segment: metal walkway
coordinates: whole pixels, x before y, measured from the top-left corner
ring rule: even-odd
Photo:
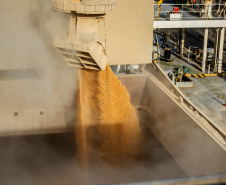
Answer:
[[[184,4],[175,4],[171,3],[169,4],[162,4],[161,7],[161,11],[157,11],[160,7],[156,4],[155,5],[155,13],[154,28],[212,28],[210,27],[217,28],[221,28],[226,27],[226,23],[225,10],[223,3],[221,9],[223,10],[219,11],[218,11],[217,7],[214,4],[207,8],[205,4],[197,4],[189,6],[188,6]],[[171,14],[175,6],[179,8],[179,13],[175,14],[178,16],[175,16]],[[203,7],[207,9],[206,13],[202,10],[202,6]]]

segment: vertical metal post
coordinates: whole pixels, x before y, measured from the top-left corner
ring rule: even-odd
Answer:
[[[208,36],[208,28],[205,28],[204,35],[203,50],[202,66],[202,73],[205,73],[206,71],[206,64],[207,50]]]
[[[218,41],[219,33],[219,28],[216,28],[215,33],[215,38],[214,47],[214,51],[212,59],[212,63],[214,64],[214,71],[215,73],[217,69],[217,65],[218,61],[217,62],[218,54],[218,43],[219,39]]]
[[[190,60],[190,46],[189,46],[188,59],[188,64]]]
[[[217,13],[218,16],[220,13],[220,8],[221,0],[219,0],[218,8]]]
[[[182,56],[184,53],[184,49],[185,35],[185,28],[181,28],[181,34],[180,47],[180,55]]]
[[[223,14],[224,20],[226,17],[225,18],[226,15],[225,10],[226,6],[226,2],[224,2],[223,11],[224,9]]]
[[[218,62],[217,73],[222,73],[222,66],[223,54],[224,38],[225,28],[220,28],[219,31],[218,46]]]
[[[175,53],[174,48],[175,48],[174,43],[173,41],[172,43],[172,53],[174,54]]]
[[[169,47],[170,33],[170,29],[168,27],[166,30],[166,47]]]
[[[181,28],[178,28],[178,32],[177,45],[177,53],[180,53],[180,44],[181,32]]]
[[[205,18],[212,18],[212,0],[205,0]]]
[[[210,74],[210,64],[208,64],[208,72],[206,73]]]

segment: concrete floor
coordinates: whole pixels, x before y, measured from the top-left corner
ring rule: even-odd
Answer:
[[[216,76],[212,77],[198,78],[190,77],[193,81],[194,87],[192,88],[180,88],[180,89],[185,96],[204,113],[214,122],[219,126],[226,132],[226,108],[224,104],[226,100],[226,77],[224,76]]]
[[[196,106],[204,113],[215,123],[219,126],[226,132],[226,108],[224,104],[226,100],[226,76],[209,76],[211,77],[197,78],[193,77],[189,77],[193,82],[193,87],[191,88],[180,88],[181,92]],[[178,58],[178,57],[174,55],[171,57],[175,60],[173,62],[169,63],[163,62],[165,61],[160,61],[159,66],[164,70],[168,70],[173,68],[174,67],[180,67],[184,65],[188,67],[190,69],[189,73],[192,74],[200,74],[201,72],[199,64],[198,64],[193,61],[188,62],[186,58]]]
[[[193,82],[193,88],[180,88],[181,92],[196,106],[204,113],[214,122],[219,126],[226,132],[226,108],[223,104],[225,103],[226,99],[226,76],[210,76],[212,77],[197,78],[193,77],[189,77]],[[201,74],[201,64],[196,62],[191,59],[188,60],[187,56],[180,57],[176,52],[173,52],[173,47],[172,43],[169,43],[169,47],[172,51],[171,59],[173,59],[173,62],[169,62],[161,61],[159,63],[160,67],[164,70],[170,70],[174,68],[174,67],[178,67],[187,66],[190,71],[187,73],[192,74]],[[194,34],[192,29],[186,29],[190,34],[196,36],[196,38],[191,37],[185,39],[185,46],[190,46],[191,45],[202,49],[203,41],[202,43],[203,37],[202,35],[203,29],[197,30],[202,34],[198,36]],[[214,40],[213,36],[209,35],[208,46],[213,48]],[[226,68],[226,54],[224,54],[223,61],[223,68]],[[158,36],[159,40],[159,45],[162,46],[163,38],[164,37]],[[163,58],[164,54],[164,49],[160,48],[160,54]],[[177,30],[172,29],[172,31],[176,38]],[[199,40],[196,39],[201,39]],[[175,48],[176,50],[176,45]],[[224,49],[225,51],[225,46]]]

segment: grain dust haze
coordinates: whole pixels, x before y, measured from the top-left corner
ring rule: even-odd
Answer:
[[[148,115],[146,120],[144,112],[137,114],[130,102],[130,97],[127,91],[108,66],[105,71],[78,70],[68,67],[59,54],[52,46],[52,39],[57,35],[62,38],[66,37],[69,26],[69,15],[53,11],[49,0],[19,0],[1,0],[0,5],[0,72],[7,71],[11,76],[6,78],[4,82],[21,81],[27,81],[23,87],[13,88],[12,98],[6,99],[8,107],[4,103],[0,103],[0,110],[27,110],[41,107],[46,109],[59,108],[73,108],[77,104],[77,111],[75,127],[75,133],[31,136],[5,137],[0,139],[0,184],[20,185],[45,184],[74,184],[80,185],[135,182],[187,176],[183,170],[155,137],[145,122],[151,122]],[[20,78],[15,77],[15,70],[21,70]],[[162,114],[168,119],[168,109]],[[12,90],[7,88],[3,90],[6,94]],[[32,79],[39,80],[36,84]],[[36,73],[29,73],[33,69]],[[0,76],[2,81],[4,76]],[[167,104],[167,99],[163,100]],[[138,119],[139,115],[143,119]],[[169,108],[166,104],[165,109]]]

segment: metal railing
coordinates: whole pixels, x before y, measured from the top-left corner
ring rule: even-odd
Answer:
[[[165,20],[206,20],[204,19],[213,20],[225,20],[226,18],[226,3],[222,4],[175,4],[169,3],[171,4],[160,4],[162,5],[155,4],[154,6],[154,10],[155,20],[160,20],[158,21]],[[174,7],[178,7],[180,11],[172,13]]]

